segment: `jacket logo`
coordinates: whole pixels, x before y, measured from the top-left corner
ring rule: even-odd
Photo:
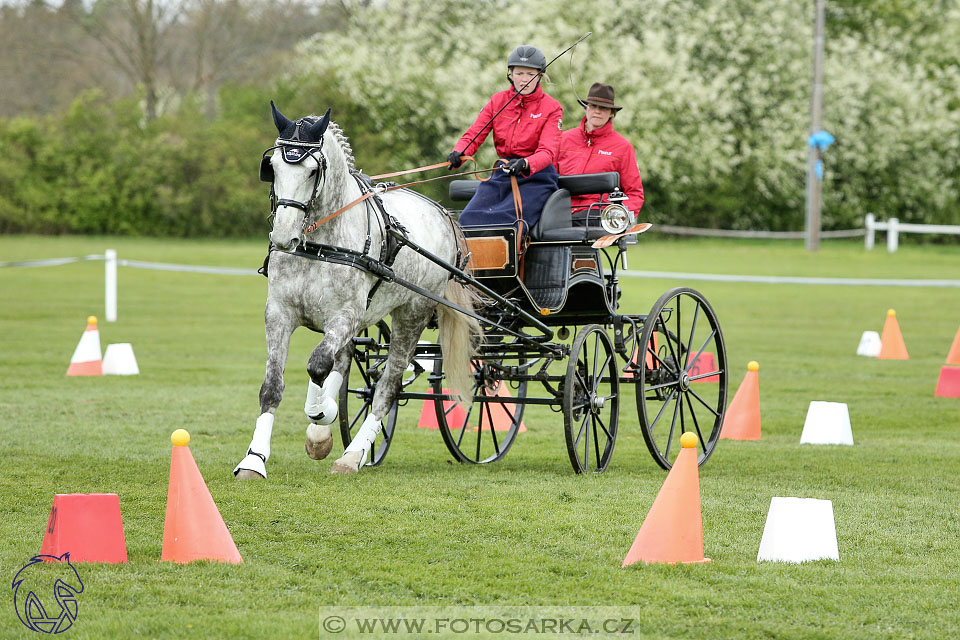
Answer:
[[[598,149],[598,155],[611,156],[613,155],[613,152],[601,150]]]
[[[541,113],[531,114],[530,117],[532,119],[540,118],[542,115],[542,111]]]

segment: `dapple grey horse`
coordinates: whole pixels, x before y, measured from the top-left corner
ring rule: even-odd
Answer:
[[[452,265],[466,252],[458,226],[441,206],[410,190],[389,191],[348,207],[371,189],[355,166],[351,147],[341,129],[330,118],[329,109],[323,118],[309,116],[291,122],[270,102],[279,137],[271,155],[264,154],[260,178],[273,181],[271,195],[275,215],[270,239],[276,250],[269,253],[265,325],[267,348],[266,374],[260,391],[260,414],[247,452],[234,471],[237,478],[265,478],[275,412],[284,392],[283,374],[292,332],[300,325],[325,334],[310,356],[307,368],[309,380],[304,411],[309,418],[305,447],[310,458],[325,459],[332,447],[331,423],[338,417],[338,392],[350,365],[354,335],[390,314],[392,327],[386,368],[376,386],[371,411],[331,472],[355,473],[362,467],[400,388],[403,373],[413,357],[418,339],[435,312],[438,316],[440,340],[449,387],[460,394],[471,389],[470,355],[481,328],[475,319],[394,283],[383,282],[372,292],[379,278],[354,266],[310,259],[294,253],[303,242],[342,248],[379,260],[387,241],[383,218],[376,210],[378,198],[385,212],[399,223],[410,241]],[[466,309],[473,309],[474,295],[442,268],[407,247],[401,247],[392,266],[395,275]],[[343,213],[323,221],[345,206]]]

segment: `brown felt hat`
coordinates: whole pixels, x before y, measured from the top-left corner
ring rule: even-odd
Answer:
[[[596,106],[609,108],[616,112],[623,108],[614,104],[614,91],[613,86],[597,82],[592,85],[588,93],[586,101],[578,99],[578,101],[584,108],[589,104]]]

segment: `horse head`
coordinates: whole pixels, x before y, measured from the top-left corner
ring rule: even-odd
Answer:
[[[265,155],[261,164],[261,180],[272,182],[272,190],[274,221],[270,239],[279,250],[292,251],[301,243],[310,212],[319,196],[328,166],[323,150],[324,135],[330,123],[330,110],[321,118],[309,116],[293,121],[284,116],[271,100],[273,118],[279,134],[271,156]]]

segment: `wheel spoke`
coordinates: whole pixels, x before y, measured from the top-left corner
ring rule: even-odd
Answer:
[[[595,415],[596,422],[597,422],[608,440],[612,437],[608,429],[602,419],[599,415]]]
[[[471,403],[470,408],[466,412],[458,439],[456,445],[458,449],[460,448],[464,437],[468,430],[468,427],[470,423],[470,418],[474,407],[476,403]],[[476,394],[476,388],[473,393]]]
[[[592,384],[589,390],[591,392],[595,392],[597,383],[599,377],[598,375],[599,371],[602,371],[602,368],[598,370],[598,366],[600,345],[600,341],[599,334],[595,334],[594,337],[593,361]],[[605,362],[603,366],[607,366]]]
[[[589,460],[589,446],[590,442],[588,422],[589,423],[592,414],[589,412],[587,412],[584,417],[583,425],[587,430],[587,437],[584,438],[585,447],[584,452],[583,464],[585,468],[588,466]]]
[[[588,412],[581,421],[579,431],[578,429],[578,434],[575,440],[575,446],[578,445],[585,432],[586,423],[588,418],[590,414]]]
[[[667,436],[666,448],[664,453],[664,457],[669,460],[669,452],[676,423],[678,408],[680,405],[680,394],[677,394],[673,416],[671,422],[670,429]]]
[[[676,388],[671,391],[669,396],[665,399],[656,417],[649,425],[649,431],[652,433],[656,425],[675,394],[679,392]]]
[[[703,352],[707,345],[710,341],[716,335],[716,331],[714,329],[708,336],[701,346],[697,352],[696,356],[694,357],[693,362],[696,362],[697,360]],[[686,364],[684,368],[686,369]],[[689,351],[688,354],[689,357]]]
[[[706,444],[703,437],[698,420],[697,420],[695,411],[688,395],[686,395],[686,401],[688,405],[691,416],[693,420],[695,429],[700,443],[704,450],[706,450]]]
[[[696,329],[700,307],[700,301],[697,300],[690,332],[687,343],[688,345],[692,344]],[[683,366],[685,371],[690,361],[690,352],[688,350]],[[694,362],[697,361],[695,357]]]
[[[596,467],[598,470],[601,466],[601,450],[599,444],[599,438],[598,431],[596,423],[598,421],[598,417],[594,415],[591,420],[593,423],[593,429],[594,447],[596,463]]]
[[[702,373],[695,376],[690,376],[689,379],[691,382],[693,381],[718,375],[723,372],[721,370],[717,370],[710,372]]]
[[[498,453],[500,452],[498,440],[496,434],[495,422],[492,415],[492,410],[490,402],[486,402],[485,405],[486,412],[490,423],[491,436],[493,440],[494,448],[495,452]]]
[[[717,411],[699,396],[699,394],[692,389],[688,389],[687,392],[692,395],[705,407],[714,414],[715,417],[719,417],[719,412]]]
[[[481,458],[481,445],[483,433],[484,412],[482,407],[480,408],[478,419],[478,423],[476,445],[476,451],[475,460],[479,461]],[[464,432],[469,424],[469,421],[465,426]]]

